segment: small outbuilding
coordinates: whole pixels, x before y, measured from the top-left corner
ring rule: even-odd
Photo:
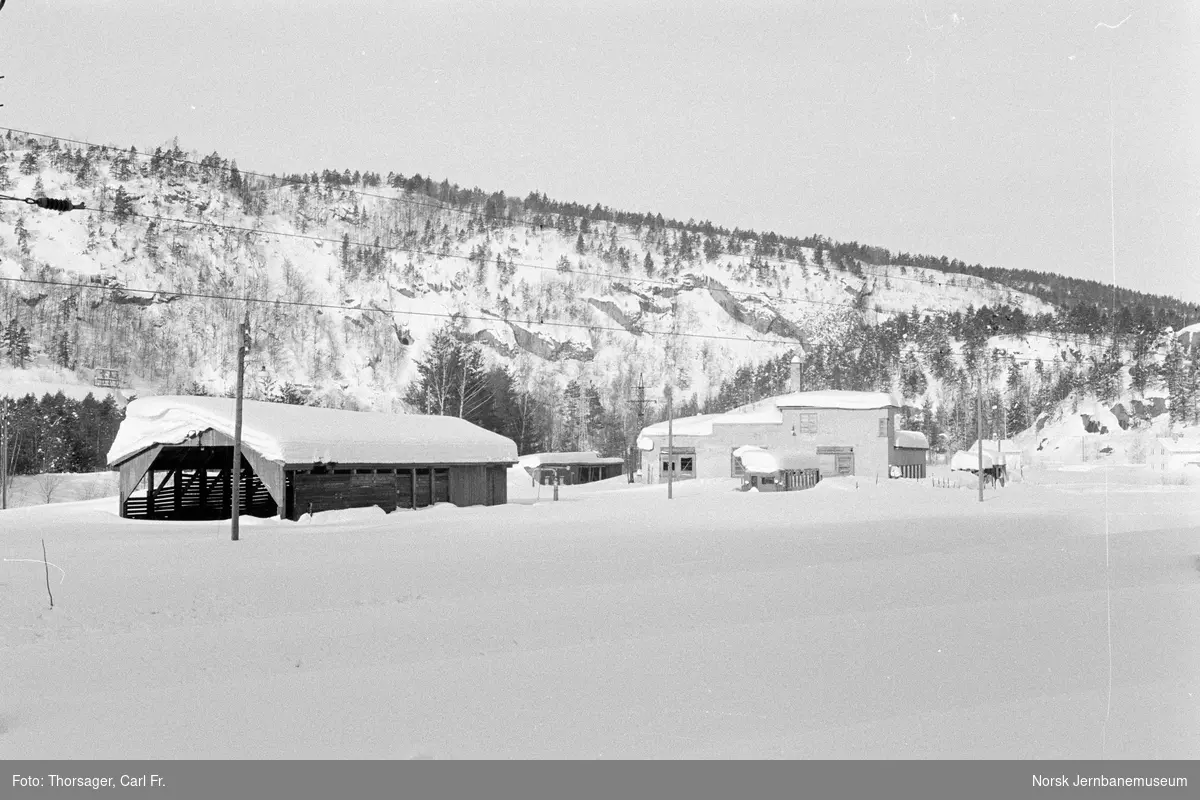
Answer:
[[[734,451],[734,457],[741,465],[742,491],[790,491],[810,488],[820,481],[819,461],[815,455],[795,452],[790,453],[774,452],[758,446],[743,446]]]
[[[896,430],[892,449],[889,473],[893,478],[903,478],[924,479],[926,475],[926,468],[929,462],[930,445],[924,433],[914,431]]]
[[[534,483],[550,484],[556,481],[564,485],[583,484],[620,476],[624,469],[624,459],[617,457],[602,457],[596,452],[561,452],[559,453],[542,453],[523,456],[518,460],[518,465],[531,475]]]
[[[461,506],[507,503],[507,469],[518,461],[514,441],[456,417],[359,412],[245,400],[243,414],[240,513],[295,519],[306,513],[377,505],[386,510],[423,507],[446,502]],[[158,519],[214,519],[231,517],[235,400],[225,398],[166,396],[132,400],[108,456],[109,467],[120,471],[119,513],[123,517]]]

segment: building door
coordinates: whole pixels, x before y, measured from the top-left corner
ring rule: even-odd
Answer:
[[[853,452],[847,453],[839,453],[835,454],[835,466],[836,474],[841,475],[854,475],[854,463]]]

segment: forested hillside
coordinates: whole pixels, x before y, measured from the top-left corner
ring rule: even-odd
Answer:
[[[231,393],[239,323],[249,317],[252,345],[246,374],[249,397],[352,408],[455,414],[510,435],[522,451],[593,449],[621,453],[642,423],[661,417],[663,404],[636,402],[673,386],[682,412],[719,410],[781,390],[788,358],[802,346],[806,386],[897,391],[906,399],[908,422],[974,438],[963,421],[977,378],[1009,413],[1008,426],[1026,424],[1071,392],[1115,396],[1124,392],[1170,394],[1181,414],[1195,406],[1195,366],[1168,331],[1200,319],[1197,306],[1120,289],[1111,314],[1112,287],[1043,274],[996,269],[813,236],[791,237],[552,200],[537,192],[518,198],[414,175],[324,171],[282,176],[245,173],[229,158],[185,152],[176,141],[147,152],[10,133],[0,139],[0,192],[13,197],[70,197],[88,208],[59,214],[16,202],[0,202],[0,388],[24,375],[66,386],[92,383],[98,368],[119,370],[125,396],[164,393]]]

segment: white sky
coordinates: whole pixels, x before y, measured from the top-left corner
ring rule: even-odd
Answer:
[[[1200,126],[1196,111],[1200,14],[1189,0],[1167,0],[1148,9],[1127,2],[1019,3],[825,2],[652,3],[382,2],[55,2],[28,0],[0,11],[0,125],[149,149],[177,135],[185,148],[236,158],[241,168],[269,172],[351,169],[422,174],[522,196],[535,188],[556,198],[798,235],[811,233],[1000,266],[1046,270],[1111,282],[1109,96],[1114,106],[1116,279],[1120,285],[1200,300]]]

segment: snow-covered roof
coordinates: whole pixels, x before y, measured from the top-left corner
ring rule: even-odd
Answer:
[[[897,430],[895,433],[895,446],[901,448],[929,449],[929,444],[927,438],[924,433],[913,431]]]
[[[287,464],[338,463],[514,463],[518,460],[514,441],[456,417],[359,412],[244,400],[242,443],[270,461]],[[131,402],[107,458],[110,467],[156,444],[177,444],[209,428],[233,437],[235,405],[234,399],[184,396],[161,396],[137,399]]]
[[[901,402],[894,394],[879,392],[865,392],[834,390],[796,392],[772,398],[772,402],[779,408],[821,408],[859,410],[865,410],[890,407],[901,407]]]
[[[1022,452],[1022,448],[1015,443],[1012,439],[1005,439],[1003,440],[983,440],[983,448],[985,453],[989,451],[1003,453],[1018,454]],[[975,453],[979,446],[979,441],[975,440],[970,446],[966,448],[966,452]]]
[[[950,466],[952,470],[956,470],[977,471],[979,466],[979,453],[975,451],[968,452],[964,451],[958,451],[951,458]],[[997,455],[996,451],[989,451],[985,450],[982,455],[984,469],[994,467],[997,459]]]
[[[814,469],[819,467],[818,458],[814,455],[795,452],[773,452],[757,446],[743,446],[733,452],[739,458],[746,473],[756,475],[768,475],[787,470]]]
[[[547,453],[531,454],[520,457],[518,462],[520,466],[530,468],[545,465],[604,465],[623,464],[624,460],[619,457],[602,457],[596,452],[560,452],[556,453]]]
[[[689,436],[703,436],[711,434],[713,421],[726,415],[714,414],[708,415],[698,415],[676,419],[672,423],[674,435]],[[664,421],[646,427],[641,432],[641,436],[654,436],[658,435],[665,436],[668,432],[668,422]]]
[[[723,414],[698,415],[674,420],[674,434],[685,436],[706,436],[712,434],[714,425],[761,424],[782,424],[782,408],[802,408],[868,410],[902,405],[894,395],[886,393],[829,390],[825,391],[799,392],[768,398],[736,408]],[[668,434],[668,423],[664,421],[648,426],[641,431],[641,436],[660,436]]]
[[[1158,441],[1165,450],[1174,453],[1200,453],[1200,439],[1193,439],[1181,438],[1177,440],[1170,438],[1159,438]]]

